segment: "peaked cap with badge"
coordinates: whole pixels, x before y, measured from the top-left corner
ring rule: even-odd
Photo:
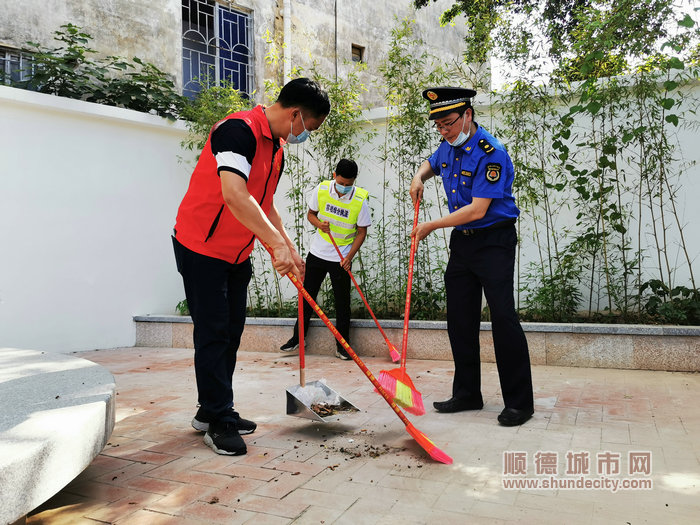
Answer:
[[[422,96],[430,102],[429,120],[435,120],[446,116],[453,112],[461,112],[470,107],[471,107],[471,98],[476,95],[476,91],[472,89],[456,87],[435,87],[426,89],[422,92]]]

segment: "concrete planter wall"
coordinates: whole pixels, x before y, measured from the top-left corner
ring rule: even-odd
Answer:
[[[532,364],[540,365],[679,371],[700,371],[700,327],[678,326],[533,323],[522,323],[529,343]],[[184,316],[148,315],[135,317],[137,346],[193,348],[191,318]],[[452,360],[445,321],[411,321],[408,345],[409,356],[416,359]],[[291,336],[294,319],[278,318],[248,318],[240,349],[278,354],[280,345]],[[373,320],[352,320],[351,347],[361,356],[381,356],[387,354],[386,345]],[[306,342],[306,351],[311,354],[333,354],[336,340],[319,319],[312,319]],[[481,323],[482,361],[495,362],[490,323]],[[403,323],[398,320],[379,321],[388,336],[396,346],[400,345]]]

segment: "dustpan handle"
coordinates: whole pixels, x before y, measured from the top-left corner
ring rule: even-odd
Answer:
[[[299,333],[299,367],[300,386],[305,387],[305,359],[304,336],[304,300],[303,295],[300,291],[298,294],[298,311]]]

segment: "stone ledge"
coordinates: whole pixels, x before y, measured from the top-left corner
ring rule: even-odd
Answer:
[[[671,335],[700,336],[700,326],[668,325],[612,324],[580,323],[546,323],[522,322],[524,332],[579,333],[629,335]],[[192,323],[191,316],[164,314],[146,314],[132,317],[135,322]],[[250,317],[246,319],[246,325],[257,326],[293,326],[297,319],[287,318]],[[446,321],[410,320],[409,328],[436,330],[446,330]],[[374,321],[370,319],[352,319],[351,328],[376,328]],[[403,320],[379,320],[383,329],[390,328],[403,329]],[[482,331],[491,331],[491,322],[483,322],[479,325]],[[320,319],[311,318],[311,326],[325,326]]]
[[[529,344],[532,363],[542,365],[676,371],[700,371],[700,326],[689,326],[522,323]],[[166,315],[135,316],[137,346],[193,348],[191,317]],[[409,321],[408,356],[418,359],[452,360],[445,321]],[[284,318],[248,318],[241,342],[241,350],[279,353],[279,346],[289,338],[296,319]],[[381,356],[388,353],[386,345],[373,320],[357,319],[351,322],[351,347],[361,356]],[[333,355],[336,341],[320,319],[312,319],[306,342],[306,353]],[[480,341],[483,361],[495,362],[490,323],[481,323]],[[390,341],[399,348],[402,336],[403,321],[398,320],[379,320]]]
[[[115,385],[113,376],[105,368],[86,360],[62,354],[0,347],[0,482],[3,503],[0,507],[0,524],[22,522],[26,514],[52,497],[83,471],[102,450],[110,437],[115,423]]]

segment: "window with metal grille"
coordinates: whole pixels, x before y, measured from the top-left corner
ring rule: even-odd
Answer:
[[[31,78],[33,71],[33,61],[30,53],[24,53],[16,49],[0,47],[0,83],[16,85],[27,81]]]
[[[224,5],[214,0],[182,0],[183,70],[183,94],[192,98],[204,87],[220,84],[224,80],[231,82],[234,87],[247,95],[253,92],[252,20],[251,15],[231,8],[229,1]]]

